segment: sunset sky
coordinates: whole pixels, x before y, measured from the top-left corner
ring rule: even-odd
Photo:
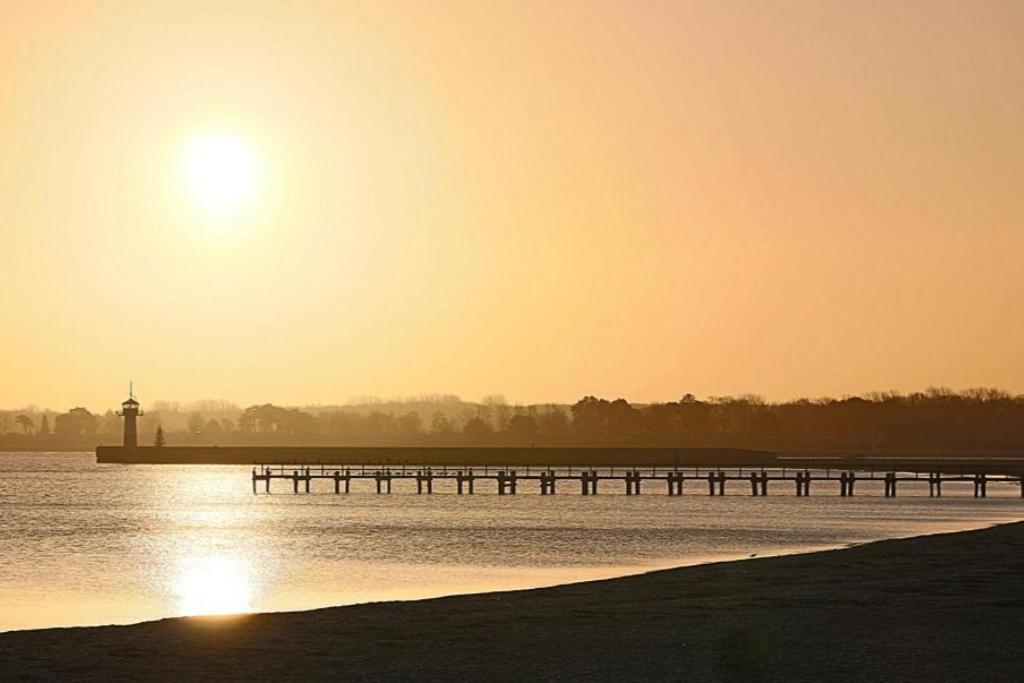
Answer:
[[[542,2],[57,2],[0,2],[0,407],[85,405],[101,411],[121,401],[132,378],[143,401],[205,398],[297,404],[341,402],[355,395],[504,394],[512,401],[572,401],[587,393],[643,401],[752,392],[774,399],[944,386],[1024,387],[1024,4],[1016,1]]]

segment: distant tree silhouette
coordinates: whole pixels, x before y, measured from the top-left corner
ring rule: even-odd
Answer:
[[[396,419],[395,424],[396,431],[399,437],[405,439],[413,439],[421,433],[422,429],[422,420],[417,412],[410,412]]]
[[[34,428],[35,427],[34,422],[28,415],[20,414],[15,418],[15,422],[21,426],[25,435],[29,435]]]
[[[154,446],[158,447],[162,447],[166,445],[166,440],[164,432],[162,426],[158,425],[155,433],[154,440]]]
[[[608,434],[608,401],[591,396],[586,396],[571,407],[572,423],[578,439],[591,442],[599,442],[605,440]]]
[[[77,407],[64,414],[56,416],[54,423],[54,432],[59,437],[69,438],[94,435],[97,430],[97,417],[83,407]]]
[[[484,397],[481,401],[484,407],[484,411],[480,415],[481,419],[493,424],[494,430],[499,432],[507,430],[511,414],[511,410],[504,396],[500,394],[493,394]]]
[[[536,436],[537,430],[537,422],[531,415],[525,414],[516,414],[511,417],[508,423],[508,431],[515,439],[523,441],[530,441]]]
[[[440,411],[435,411],[435,412],[432,418],[430,431],[434,434],[450,437],[455,432],[454,427],[449,419]]]
[[[572,430],[569,417],[563,407],[558,405],[539,406],[535,416],[538,435],[547,439],[558,442],[569,438]]]
[[[311,415],[296,409],[288,409],[269,404],[251,406],[245,409],[239,419],[239,431],[249,434],[276,434],[297,435],[312,434],[315,430],[315,418]]]
[[[206,427],[206,423],[201,413],[197,412],[193,412],[189,417],[187,425],[188,432],[192,435],[201,435]]]
[[[472,440],[479,440],[488,437],[493,431],[491,427],[485,420],[480,417],[473,417],[467,421],[462,430],[464,435]]]
[[[985,388],[957,392],[939,387],[904,395],[893,392],[770,403],[755,395],[699,399],[689,392],[674,402],[643,404],[587,396],[570,406],[553,404],[510,407],[494,396],[485,404],[464,403],[456,397],[418,397],[416,404],[391,401],[351,407],[325,406],[315,411],[266,403],[242,409],[221,402],[208,402],[209,412],[166,402],[144,418],[142,440],[153,440],[157,424],[173,443],[216,443],[224,445],[377,445],[408,444],[461,445],[621,445],[683,447],[734,447],[796,452],[889,452],[1024,453],[1024,397]],[[44,411],[0,412],[0,445],[14,449],[85,448],[118,441],[122,422],[110,410],[98,416],[79,406],[50,420]],[[425,426],[420,417],[424,413],[432,416]]]

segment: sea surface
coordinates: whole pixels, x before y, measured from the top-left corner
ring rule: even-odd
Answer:
[[[292,610],[366,602],[540,586],[636,573],[666,567],[839,547],[873,540],[982,527],[1024,518],[1024,504],[1015,485],[990,484],[988,499],[973,499],[970,484],[945,484],[943,499],[927,498],[927,486],[901,485],[898,499],[883,498],[881,482],[859,482],[856,498],[839,498],[837,484],[815,484],[810,498],[795,498],[791,486],[775,484],[768,498],[751,497],[746,486],[732,483],[730,495],[709,498],[704,487],[688,483],[686,496],[669,497],[649,483],[641,496],[622,496],[619,485],[604,483],[601,495],[584,497],[569,485],[554,496],[539,496],[530,483],[520,483],[520,495],[500,497],[478,481],[476,496],[455,496],[454,485],[435,484],[435,495],[416,495],[413,482],[396,482],[393,495],[375,495],[372,482],[356,483],[350,495],[334,495],[327,481],[309,495],[293,495],[287,482],[274,482],[280,493],[253,495],[247,466],[97,465],[92,453],[52,454],[1,453],[0,460],[0,630],[134,622],[183,615]]]

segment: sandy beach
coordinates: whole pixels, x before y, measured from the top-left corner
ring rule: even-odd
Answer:
[[[982,530],[878,542],[841,550],[706,565],[553,588],[239,617],[171,619],[128,626],[56,629],[0,634],[0,667],[6,679],[167,679],[214,680],[256,678],[301,679],[596,679],[819,680],[937,679],[942,680],[1019,680],[1024,672],[1019,646],[1024,627],[1024,522]]]

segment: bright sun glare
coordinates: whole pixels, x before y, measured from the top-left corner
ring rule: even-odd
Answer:
[[[226,134],[208,134],[191,139],[186,150],[186,180],[192,196],[202,209],[210,213],[223,216],[237,212],[254,195],[257,178],[257,164],[251,149],[239,138]]]
[[[251,578],[245,566],[235,559],[219,557],[202,557],[190,559],[183,564],[175,589],[180,601],[180,613],[185,616],[234,614],[252,611],[252,602],[253,592]]]

